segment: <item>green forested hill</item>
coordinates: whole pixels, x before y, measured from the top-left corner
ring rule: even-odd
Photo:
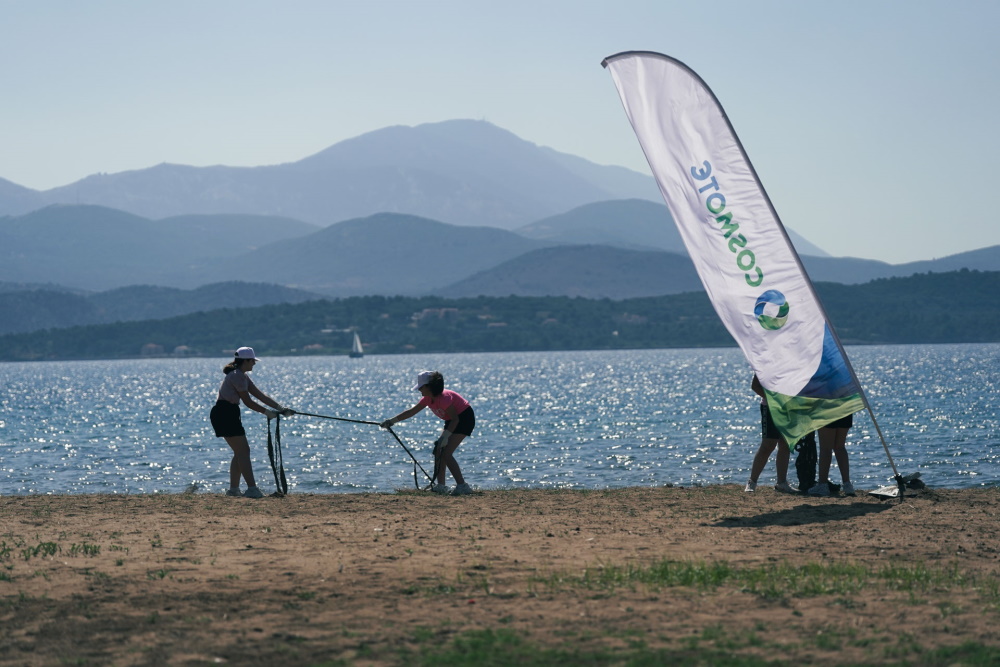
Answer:
[[[923,273],[904,278],[884,278],[860,285],[845,285],[837,283],[819,283],[816,288],[843,343],[913,343],[992,342],[1000,341],[1000,272],[983,272],[964,269],[945,273]]]
[[[239,345],[251,345],[261,354],[343,354],[349,350],[352,330],[358,330],[369,354],[534,350],[615,349],[728,346],[733,344],[703,292],[617,301],[560,297],[448,298],[365,297],[203,312],[167,319],[69,328],[0,337],[0,360],[87,359],[135,357],[145,354],[224,356]],[[817,289],[840,336],[846,344],[984,342],[1000,341],[1000,272],[962,271],[878,280],[863,285],[817,284]]]

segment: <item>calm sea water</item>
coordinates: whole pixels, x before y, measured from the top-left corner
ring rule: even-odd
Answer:
[[[287,406],[322,415],[378,421],[414,404],[419,395],[411,389],[417,371],[441,369],[449,387],[465,395],[476,408],[478,428],[456,454],[469,481],[478,488],[605,488],[642,485],[702,485],[745,481],[759,438],[759,414],[747,364],[737,349],[387,356],[350,359],[345,357],[271,358],[261,361],[252,375],[260,388]],[[225,358],[0,364],[0,494],[180,492],[195,482],[203,492],[222,492],[228,485],[229,447],[212,433],[207,413],[214,402]],[[904,474],[919,471],[930,486],[958,488],[997,484],[1000,479],[1000,345],[852,347],[847,351],[869,397],[897,468]],[[291,493],[337,493],[414,488],[412,460],[388,433],[372,426],[298,416],[281,420],[285,467]],[[859,412],[848,440],[853,480],[860,489],[890,483],[893,472],[869,415]],[[440,421],[426,411],[395,429],[428,471]],[[275,488],[266,453],[266,420],[243,408],[258,480],[266,493]],[[773,459],[760,481],[773,481]]]

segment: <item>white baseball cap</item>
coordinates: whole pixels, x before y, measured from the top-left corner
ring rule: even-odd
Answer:
[[[255,353],[252,347],[241,347],[237,349],[235,356],[237,359],[248,360],[250,359],[259,360],[259,357],[256,357]]]
[[[423,386],[427,385],[431,380],[434,374],[432,371],[423,371],[418,374],[417,378],[417,382],[413,389],[414,390],[419,390]]]

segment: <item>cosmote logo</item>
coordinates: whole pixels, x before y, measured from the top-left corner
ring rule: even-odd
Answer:
[[[755,305],[754,312],[760,325],[766,330],[776,330],[781,328],[787,321],[789,306],[784,295],[776,290],[767,290],[758,297]]]

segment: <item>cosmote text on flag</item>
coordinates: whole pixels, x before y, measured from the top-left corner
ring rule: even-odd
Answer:
[[[697,181],[709,181],[700,187],[696,184],[699,194],[704,195],[706,191],[714,190],[705,197],[705,204],[708,210],[716,217],[716,221],[722,224],[722,229],[724,236],[728,241],[728,249],[735,254],[737,267],[745,273],[745,279],[748,285],[755,287],[760,285],[763,280],[763,272],[756,265],[755,253],[746,247],[748,242],[745,236],[738,232],[740,223],[732,221],[733,216],[730,212],[723,213],[726,206],[726,197],[720,190],[719,184],[716,178],[712,173],[712,166],[707,160],[702,163],[702,168],[691,167],[690,171],[693,178]]]

